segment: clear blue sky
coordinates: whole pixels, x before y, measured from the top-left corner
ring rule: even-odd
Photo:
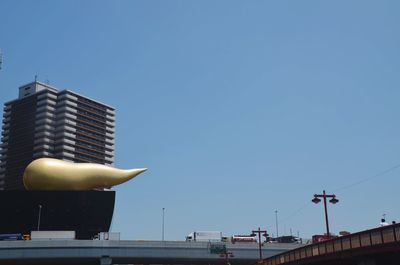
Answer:
[[[61,89],[69,89],[113,106],[117,109],[116,166],[121,168],[148,167],[148,172],[117,188],[117,199],[112,229],[123,233],[125,239],[161,239],[162,208],[166,207],[165,224],[165,239],[180,240],[193,230],[220,230],[226,235],[247,233],[260,226],[276,234],[274,209],[278,210],[280,234],[299,231],[304,238],[324,231],[323,206],[310,203],[314,193],[335,192],[341,202],[330,206],[331,230],[336,233],[343,230],[356,231],[377,226],[383,213],[387,214],[387,219],[400,221],[399,196],[400,168],[375,178],[370,177],[400,163],[400,28],[400,1],[89,1],[10,1],[0,1],[0,48],[3,54],[3,68],[0,72],[0,103],[17,98],[17,87],[33,80],[36,73],[41,81],[49,80],[52,85]],[[343,187],[368,178],[364,183],[347,188]]]

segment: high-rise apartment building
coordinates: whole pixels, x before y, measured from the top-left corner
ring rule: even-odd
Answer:
[[[113,166],[114,156],[115,116],[115,109],[111,107],[68,90],[59,91],[54,87],[35,81],[19,88],[19,95],[18,99],[5,103],[4,107],[2,141],[0,152],[0,190],[23,190],[23,173],[26,166],[35,159],[43,157],[51,157],[73,162],[89,162]]]

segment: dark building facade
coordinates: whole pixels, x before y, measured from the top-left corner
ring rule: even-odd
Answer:
[[[12,190],[12,191],[0,191],[0,210],[2,214],[2,218],[0,218],[0,234],[6,234],[15,233],[28,234],[32,231],[38,230],[49,231],[75,231],[77,239],[91,239],[99,233],[109,231],[112,219],[115,201],[115,191],[24,191]]]
[[[54,87],[35,81],[19,88],[19,95],[18,99],[5,103],[4,107],[2,141],[0,152],[0,190],[24,190],[22,178],[25,167],[35,159],[43,157],[51,157],[73,162],[88,162],[113,166],[114,160],[115,114],[114,108],[68,90],[59,91]]]

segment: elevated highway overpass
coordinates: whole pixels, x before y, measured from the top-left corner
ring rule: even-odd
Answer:
[[[400,264],[400,224],[396,224],[359,232],[325,241],[305,246],[292,250],[267,258],[263,261],[264,265],[396,265]]]
[[[0,265],[39,264],[99,264],[103,265],[118,264],[192,264],[219,265],[226,264],[225,255],[221,255],[217,253],[213,253],[212,248],[223,243],[195,242],[165,241],[130,241],[120,240],[116,241],[102,240],[67,240],[63,241],[48,240],[44,241],[0,241]],[[231,244],[226,243],[226,252],[231,253],[228,258],[229,263],[233,265],[248,265],[257,262],[259,258],[259,245],[256,243],[239,243]],[[300,246],[300,244],[267,243],[262,248],[262,253],[263,257],[268,257],[273,256]]]

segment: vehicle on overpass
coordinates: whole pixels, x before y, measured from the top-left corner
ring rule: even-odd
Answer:
[[[221,242],[222,240],[222,232],[218,231],[195,231],[191,233],[186,237],[186,241],[203,242]]]
[[[233,235],[231,238],[231,242],[234,243],[238,242],[253,243],[257,242],[257,238],[256,236],[248,235]]]
[[[9,241],[18,240],[22,240],[22,234],[18,233],[11,233],[7,234],[0,234],[0,241]]]

